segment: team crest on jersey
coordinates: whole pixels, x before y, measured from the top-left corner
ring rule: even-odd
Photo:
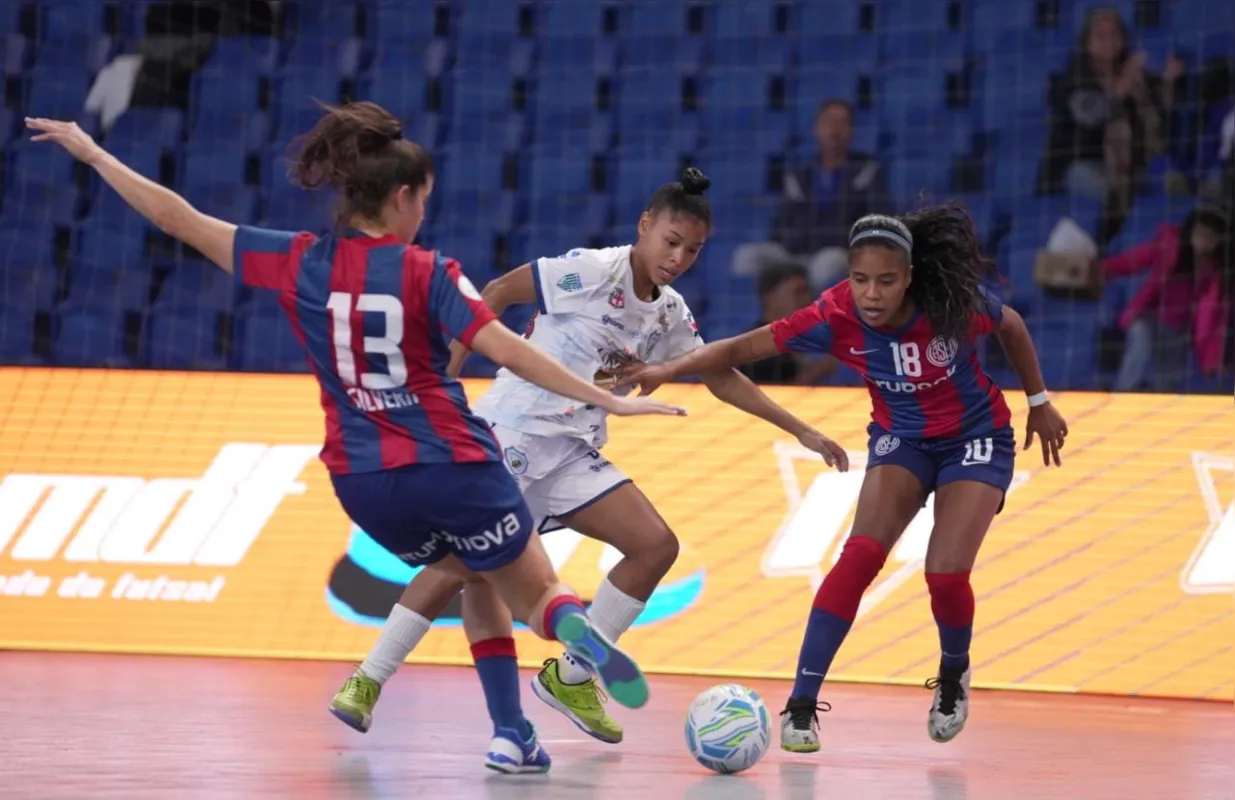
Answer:
[[[625,299],[623,287],[617,285],[610,294],[608,300],[609,305],[616,309],[625,309]]]
[[[877,456],[885,456],[896,450],[900,444],[900,438],[889,434],[885,434],[878,439],[875,444],[874,451]]]
[[[528,466],[528,459],[526,454],[514,446],[505,448],[504,454],[505,460],[509,470],[513,475],[520,476],[527,472]]]
[[[576,272],[563,276],[556,284],[558,288],[567,293],[576,292],[582,290],[583,286],[580,274]]]
[[[936,367],[947,367],[955,357],[959,349],[958,341],[953,338],[946,339],[941,336],[936,336],[928,343],[926,355],[928,361]]]
[[[658,322],[660,327],[663,332],[667,332],[669,328],[669,323],[668,316],[666,311],[661,311],[658,318]]]

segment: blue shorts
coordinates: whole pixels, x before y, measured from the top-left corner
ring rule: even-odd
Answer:
[[[478,462],[411,465],[379,472],[331,475],[336,495],[351,520],[384,548],[412,566],[430,565],[452,554],[474,572],[493,570],[509,564],[524,552],[534,528],[532,517],[513,478],[502,462]]]
[[[1016,451],[1015,438],[1010,426],[985,435],[945,439],[907,439],[891,435],[882,426],[872,423],[867,427],[869,435],[867,469],[890,464],[905,468],[917,476],[928,496],[940,486],[959,481],[973,481],[991,485],[1006,493],[1013,479]]]

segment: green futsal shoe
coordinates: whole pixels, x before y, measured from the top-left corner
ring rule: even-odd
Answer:
[[[594,677],[589,677],[585,682],[577,684],[566,684],[560,677],[558,659],[549,659],[531,684],[534,694],[544,702],[567,717],[582,731],[592,737],[606,743],[620,743],[623,738],[623,730],[606,711],[605,706],[608,697]]]
[[[380,695],[381,685],[375,680],[358,671],[348,678],[341,689],[332,700],[330,711],[333,715],[362,734],[369,730],[375,705]]]

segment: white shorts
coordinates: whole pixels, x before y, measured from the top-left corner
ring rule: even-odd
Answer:
[[[598,451],[582,440],[568,437],[527,434],[495,424],[492,429],[502,449],[505,464],[517,482],[539,531],[545,533],[564,527],[556,518],[569,516],[596,502],[630,480]]]

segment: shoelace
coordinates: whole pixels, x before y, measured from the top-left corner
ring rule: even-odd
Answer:
[[[569,686],[581,686],[590,683],[594,693],[587,696],[586,706],[590,709],[599,709],[603,707],[603,704],[608,702],[609,696],[602,686],[595,678],[595,676],[591,676],[582,684],[563,684]],[[544,661],[542,666],[547,667],[558,660],[551,658]],[[558,666],[560,679],[560,663]]]
[[[353,699],[365,703],[371,703],[375,698],[374,688],[372,683],[364,681],[354,676],[348,679],[345,690],[345,694]]]
[[[813,724],[818,724],[818,714],[830,712],[832,708],[830,704],[822,701],[815,703],[808,702],[796,703],[791,701],[779,715],[784,716],[788,715],[791,725],[796,730],[810,731]]]
[[[964,696],[964,690],[959,677],[939,676],[926,680],[925,688],[939,691],[939,698],[938,709],[940,713],[949,716],[955,713],[957,704]]]

